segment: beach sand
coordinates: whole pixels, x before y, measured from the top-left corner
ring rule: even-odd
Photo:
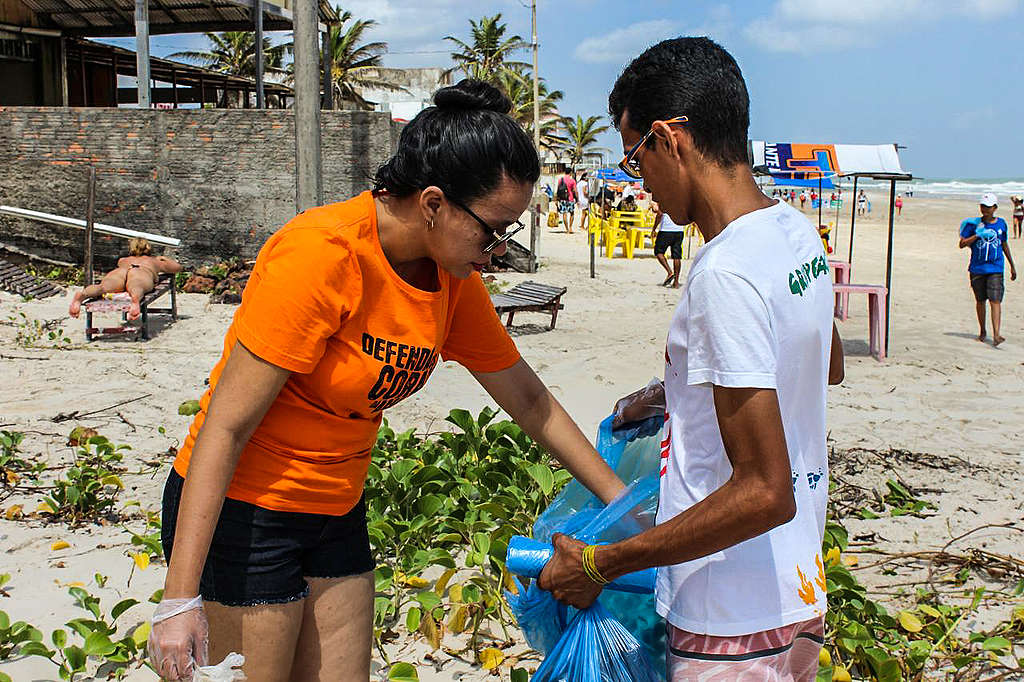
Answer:
[[[1002,347],[978,343],[973,299],[966,274],[967,252],[956,249],[959,221],[977,211],[974,201],[912,198],[897,221],[894,246],[890,358],[882,364],[867,355],[867,321],[865,297],[851,297],[852,318],[838,325],[847,350],[846,381],[829,392],[830,445],[837,450],[835,473],[844,483],[882,491],[886,479],[900,477],[938,507],[930,518],[904,517],[846,521],[852,533],[874,547],[896,552],[939,550],[955,537],[982,525],[1020,522],[1024,513],[1021,448],[1016,428],[1024,421],[1024,286],[1007,278]],[[28,301],[0,292],[0,428],[25,432],[24,453],[41,455],[52,465],[71,461],[66,436],[75,425],[92,426],[115,442],[131,444],[121,501],[138,500],[141,509],[158,510],[171,447],[180,444],[190,420],[177,414],[179,402],[199,397],[235,308],[208,304],[206,295],[179,295],[181,319],[171,327],[161,323],[150,342],[101,341],[85,344],[81,319],[62,321],[73,348],[21,347],[16,342],[18,312],[43,321],[66,317],[67,298]],[[542,268],[536,274],[498,273],[498,283],[510,285],[529,279],[568,287],[556,330],[547,331],[547,315],[517,314],[514,335],[522,353],[587,433],[593,433],[616,399],[662,374],[664,341],[673,306],[684,291],[660,288],[664,273],[650,254],[632,260],[597,258],[597,278],[589,279],[586,237],[541,229]],[[82,614],[67,593],[69,583],[81,582],[109,607],[128,595],[143,601],[163,584],[164,566],[134,567],[128,530],[143,530],[142,514],[119,525],[69,527],[36,519],[0,522],[0,573],[12,574],[0,606],[14,620],[27,620],[47,632]],[[443,362],[424,389],[386,414],[396,429],[442,430],[448,410],[459,407],[475,412],[492,402],[462,367]],[[859,283],[884,283],[886,234],[883,195],[874,195],[874,213],[857,221],[852,280]],[[858,575],[884,599],[899,605],[928,574],[924,562],[888,574],[866,567]],[[980,548],[1020,556],[1020,533],[991,526],[951,544],[949,552]],[[488,673],[448,654],[439,654],[419,671],[422,680],[484,680]],[[1,663],[0,670],[18,680],[57,679],[55,667],[41,658]],[[421,641],[403,640],[388,648],[395,660],[421,660],[429,648]],[[849,213],[844,211],[832,240],[839,258],[849,254]],[[993,603],[976,616],[979,628],[1009,616],[1005,603]],[[25,513],[37,508],[39,495],[0,498],[0,508],[22,503]],[[140,622],[152,612],[145,603],[122,615],[125,625]],[[61,415],[86,413],[124,401],[132,401],[85,417],[61,420]],[[153,674],[138,669],[127,679],[152,680]],[[70,543],[66,549],[50,550],[58,539]],[[108,576],[102,589],[93,578],[96,573]],[[860,555],[862,566],[879,557]],[[944,569],[936,566],[933,578],[940,581]]]

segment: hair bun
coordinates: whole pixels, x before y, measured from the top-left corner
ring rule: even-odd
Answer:
[[[436,106],[441,109],[454,110],[488,110],[503,114],[507,114],[511,109],[511,103],[506,95],[489,83],[474,79],[465,79],[454,85],[442,88],[436,92],[433,99]]]

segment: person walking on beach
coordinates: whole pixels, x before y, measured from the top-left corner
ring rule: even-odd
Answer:
[[[654,242],[653,250],[660,265],[665,269],[667,276],[661,285],[666,287],[679,288],[679,277],[681,269],[682,249],[682,243],[687,227],[675,224],[669,215],[661,210],[660,205],[657,206],[652,235]],[[670,269],[666,255],[671,250],[672,266]]]
[[[577,199],[576,192],[576,182],[570,173],[566,171],[558,178],[555,194],[558,212],[561,216],[562,222],[566,232],[572,234]]]
[[[802,190],[799,196],[800,205],[800,209],[804,211],[806,200],[807,202],[807,196],[806,191]]]
[[[377,170],[373,190],[339,203],[306,210],[269,238],[259,254],[197,413],[167,480],[163,500],[162,542],[170,564],[149,640],[149,661],[165,680],[191,679],[193,665],[222,659],[232,650],[243,654],[249,682],[369,680],[374,613],[374,563],[366,523],[363,488],[383,411],[421,389],[440,358],[460,362],[511,417],[603,501],[610,501],[624,486],[521,356],[495,312],[479,273],[518,231],[541,170],[530,136],[508,115],[510,100],[488,83],[466,80],[436,92],[433,103],[403,128],[395,155]]]
[[[826,385],[843,379],[843,352],[833,321],[834,296],[826,257],[814,227],[795,209],[758,191],[746,154],[750,103],[738,64],[723,48],[706,38],[676,38],[651,47],[625,67],[609,97],[609,111],[626,150],[621,169],[643,179],[664,212],[677,224],[696,222],[706,242],[694,260],[668,333],[663,391],[652,403],[666,405],[666,433],[661,462],[661,491],[656,527],[623,541],[594,547],[561,535],[554,537],[556,552],[539,577],[540,586],[564,602],[583,608],[593,602],[607,580],[648,567],[658,567],[656,609],[668,622],[668,679],[672,682],[706,679],[815,680],[827,606],[821,549],[827,500]],[[626,399],[623,422],[649,410],[651,402]]]
[[[587,231],[589,226],[589,203],[587,174],[584,171],[580,176],[576,184],[576,189],[579,209],[581,214],[580,223],[581,230]]]
[[[1024,198],[1017,196],[1011,196],[1010,198],[1013,205],[1012,215],[1013,235],[1014,238],[1020,238],[1022,234],[1022,223],[1024,223]]]
[[[897,216],[901,216],[902,209],[903,205],[903,199],[901,195],[897,194],[897,195],[894,201],[894,205],[897,211]]]
[[[993,193],[984,193],[979,201],[981,216],[966,219],[961,223],[959,235],[959,249],[971,248],[971,255],[968,268],[970,284],[976,300],[976,312],[979,325],[978,342],[986,341],[986,301],[990,304],[992,322],[993,346],[999,346],[1005,339],[1000,333],[1001,317],[1001,305],[1004,295],[1004,258],[1009,261],[1012,281],[1016,279],[1017,274],[1008,243],[1006,222],[1001,218],[996,217],[997,199]]]
[[[857,216],[865,216],[867,211],[867,205],[868,201],[863,189],[861,189],[858,195],[857,200]]]
[[[141,310],[140,301],[145,294],[154,290],[161,274],[176,274],[182,270],[182,266],[174,260],[163,256],[152,256],[150,243],[145,238],[132,238],[129,243],[129,255],[118,260],[117,268],[107,273],[98,284],[85,286],[82,290],[75,293],[69,306],[69,314],[76,319],[80,313],[81,304],[88,299],[116,293],[127,292],[132,300],[127,317],[133,320],[139,318]]]

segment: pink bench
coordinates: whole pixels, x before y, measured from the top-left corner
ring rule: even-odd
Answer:
[[[881,362],[885,359],[887,351],[885,337],[887,325],[886,316],[887,287],[879,285],[837,283],[832,286],[837,295],[842,295],[846,301],[850,293],[862,293],[867,294],[868,300],[869,326],[869,347],[871,355]]]
[[[828,263],[835,273],[834,280],[836,284],[850,284],[850,263],[845,261],[835,260],[830,259]],[[848,294],[836,292],[835,297],[835,307],[834,316],[844,321],[848,318]]]

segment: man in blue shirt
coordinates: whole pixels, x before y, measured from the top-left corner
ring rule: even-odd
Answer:
[[[985,301],[989,302],[992,313],[993,346],[997,346],[1005,340],[1000,334],[1001,304],[1004,293],[1004,254],[1010,265],[1011,281],[1016,279],[1017,273],[1008,245],[1006,222],[994,216],[998,203],[993,193],[984,193],[979,201],[981,217],[968,218],[961,223],[960,230],[959,248],[971,248],[969,271],[970,283],[976,299],[976,310],[980,328],[978,340],[984,342],[986,338]]]

